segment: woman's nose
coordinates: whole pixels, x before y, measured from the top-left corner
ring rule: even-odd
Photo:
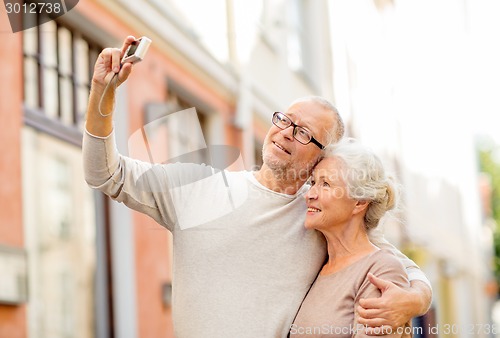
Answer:
[[[313,185],[306,193],[304,196],[305,199],[307,200],[316,199],[317,197],[316,189]]]

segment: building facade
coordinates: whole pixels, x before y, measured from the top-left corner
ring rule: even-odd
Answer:
[[[385,232],[390,241],[397,244],[420,265],[432,283],[434,297],[431,309],[419,337],[492,337],[495,331],[491,318],[492,305],[496,295],[491,290],[493,262],[491,228],[483,215],[480,193],[480,180],[474,126],[484,95],[474,96],[487,86],[482,81],[475,81],[483,57],[474,58],[475,53],[480,54],[482,44],[474,41],[476,26],[488,27],[489,21],[479,23],[477,14],[482,5],[472,1],[455,2],[365,1],[355,4],[342,0],[333,0],[331,5],[335,77],[337,105],[344,114],[349,115],[351,134],[370,146],[381,156],[402,185],[402,203],[396,220],[388,220]]]

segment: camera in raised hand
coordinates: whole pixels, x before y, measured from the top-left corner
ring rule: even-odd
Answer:
[[[121,64],[130,63],[134,64],[143,60],[147,52],[152,41],[146,37],[142,37],[132,42],[126,51],[124,56],[122,59]]]

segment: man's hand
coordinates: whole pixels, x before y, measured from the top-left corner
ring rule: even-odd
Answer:
[[[132,36],[128,36],[124,41],[121,49],[115,48],[107,48],[102,51],[96,61],[92,81],[93,85],[104,86],[109,83],[115,74],[118,73],[117,85],[121,84],[127,79],[131,72],[132,68],[132,64],[126,63],[121,67],[121,60],[127,49],[136,38]]]
[[[431,291],[428,285],[420,281],[412,281],[410,288],[404,289],[392,283],[376,277],[372,274],[367,274],[371,283],[381,290],[382,296],[378,298],[361,299],[357,310],[359,314],[359,323],[368,326],[366,333],[370,335],[377,335],[382,334],[386,330],[394,330],[402,326],[412,318],[416,316],[423,315],[429,308],[431,301]]]
[[[124,41],[121,49],[115,48],[105,48],[99,55],[95,63],[89,100],[87,114],[86,129],[93,135],[100,137],[107,137],[113,130],[112,113],[114,108],[115,88],[126,80],[132,71],[132,63],[126,63],[121,66],[121,60],[127,49],[136,38],[132,36],[128,36]]]

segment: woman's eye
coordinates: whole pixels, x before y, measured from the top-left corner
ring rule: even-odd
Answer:
[[[311,186],[315,185],[315,181],[314,180],[310,180],[310,184]]]
[[[322,183],[322,186],[325,187],[330,187],[330,184],[329,183],[325,181],[325,182]]]

